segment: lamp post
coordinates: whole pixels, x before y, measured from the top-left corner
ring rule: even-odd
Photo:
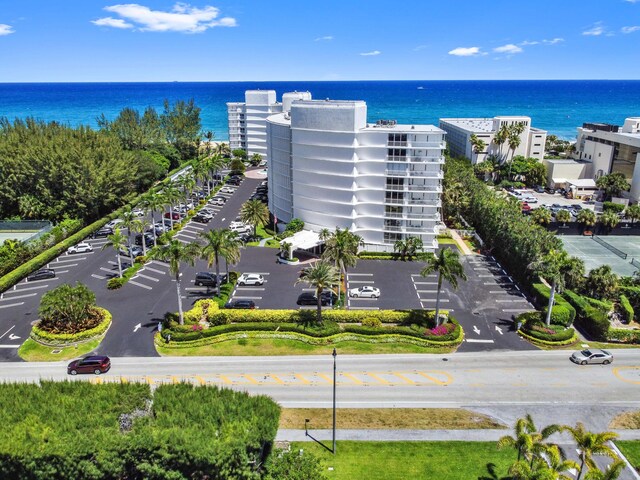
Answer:
[[[335,456],[336,450],[336,361],[337,353],[335,347],[332,354],[334,362],[333,363],[333,437],[332,435],[333,443],[333,453]]]
[[[311,419],[305,418],[305,436],[306,436],[310,435],[308,433],[308,424],[310,420]]]

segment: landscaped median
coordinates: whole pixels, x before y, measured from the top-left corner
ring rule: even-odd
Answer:
[[[346,345],[354,354],[363,352],[353,344],[394,346],[395,352],[407,345],[407,352],[425,351],[449,352],[456,348],[463,340],[464,332],[456,320],[450,316],[446,324],[434,326],[434,312],[421,310],[363,311],[326,310],[323,314],[323,322],[317,323],[315,310],[244,310],[220,309],[216,301],[207,299],[198,301],[192,309],[184,314],[185,324],[180,326],[171,316],[166,319],[162,331],[155,338],[156,348],[163,355],[207,354],[201,347],[210,347],[210,354],[224,354],[247,355],[255,353],[250,347],[259,344],[263,355],[284,354],[282,341],[321,349],[338,344]],[[304,348],[302,352],[292,345],[291,353],[319,353],[315,348]],[[375,353],[375,348],[366,348],[367,353]],[[216,352],[217,345],[223,347]],[[234,350],[227,348],[230,343]]]
[[[578,340],[577,334],[573,328],[555,324],[545,325],[542,312],[536,311],[519,314],[516,320],[520,325],[518,333],[524,338],[532,343],[542,347],[559,347],[575,344]]]

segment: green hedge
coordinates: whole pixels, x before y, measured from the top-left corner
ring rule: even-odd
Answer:
[[[594,306],[594,303],[589,301],[588,299],[567,289],[564,293],[567,299],[575,308],[580,325],[591,335],[598,340],[607,341],[610,324],[608,317],[608,310]]]
[[[543,322],[535,323],[529,322],[523,326],[522,330],[529,336],[539,340],[543,340],[552,343],[562,343],[575,337],[575,330],[572,328],[567,328],[557,325],[546,326]]]
[[[603,211],[608,212],[606,211],[611,211],[616,213],[620,213],[624,211],[626,207],[624,204],[620,204],[608,201],[603,203]]]
[[[636,330],[621,329],[613,328],[609,328],[608,333],[608,340],[616,342],[636,344],[640,344],[640,330],[634,329]]]
[[[96,310],[102,312],[103,318],[99,325],[91,329],[74,334],[54,334],[46,331],[39,328],[37,324],[33,326],[30,336],[33,340],[39,343],[51,346],[63,346],[90,341],[104,334],[112,323],[112,317],[109,311],[96,306]]]
[[[640,311],[640,287],[628,286],[620,286],[619,291],[626,296],[630,303],[634,311]]]
[[[551,323],[559,325],[568,326],[572,324],[576,317],[576,310],[562,295],[556,292],[554,296],[554,306],[552,307],[551,318]],[[536,283],[532,285],[532,290],[536,300],[538,307],[542,309],[546,316],[550,294],[550,288],[540,283]]]
[[[627,297],[622,293],[619,298],[619,303],[623,313],[625,319],[627,323],[631,323],[634,318],[634,310],[629,301]]]
[[[553,347],[569,345],[576,343],[579,339],[575,332],[572,338],[562,341],[549,341],[537,338],[521,330],[518,333],[523,337],[528,340],[535,344]]]

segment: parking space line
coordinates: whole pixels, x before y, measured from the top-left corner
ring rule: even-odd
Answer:
[[[174,238],[183,243],[188,244],[192,242],[190,242],[177,237],[178,234],[176,234],[176,236]]]
[[[238,286],[237,289],[239,291],[246,291],[253,290],[264,291],[265,289],[264,287],[260,287],[244,286]]]
[[[351,297],[351,300],[356,301],[376,301],[377,299],[378,298],[364,297]]]
[[[107,277],[102,276],[95,274],[91,274],[91,277],[96,278],[101,280],[105,280]]]
[[[497,303],[512,303],[525,301],[526,303],[526,299],[520,298],[518,299],[504,299],[506,300],[498,299],[494,301]]]
[[[101,272],[102,271],[105,271],[111,273],[115,273],[113,269],[109,269],[104,267],[100,267]]]
[[[437,293],[437,289],[435,290],[415,290],[419,293]]]
[[[160,280],[153,277],[148,276],[140,273],[139,272],[132,278],[141,277],[147,279],[148,279],[155,282],[159,282]]]
[[[348,272],[347,277],[356,276],[373,276],[373,274],[371,273],[349,273]]]
[[[176,236],[181,236],[194,240],[198,237],[195,236],[186,234],[181,231],[182,232],[177,233]]]
[[[9,308],[11,307],[23,305],[26,302],[21,302],[17,303],[4,305],[0,305],[0,309]]]
[[[167,272],[159,270],[146,266],[139,271],[148,270],[149,270],[156,273],[163,274],[163,275],[167,273]]]
[[[206,287],[196,287],[198,288],[190,287],[188,287],[183,289],[183,290],[188,291],[196,291],[204,293],[207,293],[207,291]],[[214,288],[213,286],[212,289]]]
[[[150,290],[152,289],[152,287],[136,282],[133,280],[129,280],[129,282],[127,282],[137,286]]]
[[[24,280],[26,281],[19,283],[22,284],[30,284],[46,282],[56,280],[58,279],[55,277],[53,278],[46,279],[40,280]],[[49,285],[44,285],[47,286]]]
[[[515,309],[504,309],[501,311],[506,312],[524,312],[531,311],[532,308],[517,308]]]
[[[373,307],[357,306],[350,306],[351,309],[356,310],[378,310],[381,308],[377,307]]]
[[[466,339],[463,341],[470,343],[495,343],[494,340],[482,339]]]
[[[8,297],[4,298],[0,298],[0,301],[4,301],[13,300],[17,299],[26,298],[38,295],[38,293],[37,292],[33,292],[35,293],[31,293],[22,295],[15,295]]]
[[[202,231],[203,229],[204,231],[204,227],[197,226],[192,224],[188,224],[190,225],[186,225],[190,228],[191,228]]]
[[[55,268],[51,268],[57,273],[55,274],[68,273],[68,270],[56,270]]]
[[[160,261],[155,260],[151,260],[151,261],[147,263],[152,264],[153,264],[161,266],[166,268],[167,266],[168,268],[168,264]]]
[[[513,282],[484,282],[483,285],[492,286],[509,286],[513,285]]]
[[[414,285],[437,285],[437,282],[421,282],[413,281]]]
[[[18,290],[16,287],[19,285],[21,285],[23,284],[18,284],[18,285],[14,285],[13,291],[18,292],[33,290],[45,288],[48,286],[46,285],[44,285],[26,288],[22,288]],[[8,293],[10,292],[5,292],[5,294]]]
[[[60,258],[65,258],[63,257],[57,257],[55,263],[64,263],[76,261],[86,260],[86,257],[80,257],[73,255],[68,255],[68,258],[65,260],[60,260]],[[92,253],[94,252],[89,252]]]
[[[79,265],[76,263],[68,264],[67,262],[69,261],[63,261],[61,262],[52,262],[49,264],[47,265],[53,265],[49,268],[55,269],[58,264],[64,263],[64,265],[60,265],[61,268],[67,268]],[[74,260],[69,260],[72,261],[76,261]]]
[[[348,282],[350,284],[373,284],[376,283],[372,280],[355,280],[349,279]]]
[[[420,302],[436,302],[437,299],[435,298],[420,298]],[[442,303],[449,303],[450,301],[449,299],[445,299],[441,298],[440,301]]]
[[[262,299],[262,296],[239,296],[233,295],[233,298],[236,299]]]
[[[86,242],[89,243],[93,246],[98,245],[103,245],[109,242],[107,241],[109,240],[92,240],[90,239]]]

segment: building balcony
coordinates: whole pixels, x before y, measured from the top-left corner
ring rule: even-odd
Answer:
[[[432,200],[424,198],[406,198],[402,199],[384,199],[384,204],[395,205],[414,206],[426,206],[430,207],[441,206],[440,201],[434,202]],[[441,193],[441,189],[439,186],[437,193]]]
[[[407,147],[408,143],[409,142],[403,141],[388,141],[387,144],[390,147]]]
[[[395,212],[385,212],[384,217],[388,219],[410,220],[439,221],[440,219],[440,214],[438,213],[429,214],[421,213]]]
[[[435,234],[435,225],[426,226],[422,227],[412,226],[394,226],[384,225],[384,232],[402,233],[421,234]]]
[[[387,156],[387,162],[409,164],[420,164],[427,163],[444,164],[444,157],[439,155],[437,156]]]
[[[432,142],[417,141],[413,141],[408,143],[410,143],[409,148],[420,148],[439,149],[443,150],[447,147],[444,141],[435,142],[431,141]]]
[[[436,191],[437,186],[429,185],[420,185],[408,184],[406,185],[386,185],[384,190],[391,191],[397,191],[410,192],[414,191],[425,192],[429,192]]]
[[[410,170],[409,169],[403,170],[392,170],[386,169],[385,174],[389,177],[415,177],[433,179],[444,179],[443,172],[439,170],[437,171],[432,171]]]

